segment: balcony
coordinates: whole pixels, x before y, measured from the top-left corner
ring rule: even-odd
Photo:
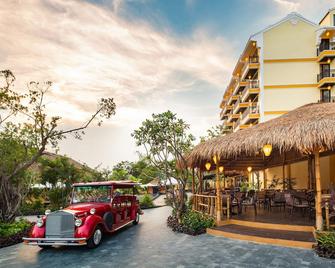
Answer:
[[[225,105],[223,109],[221,110],[220,115],[220,119],[223,120],[223,119],[228,117],[229,110],[230,111],[231,111],[233,107],[232,105]]]
[[[250,56],[248,59],[248,60],[244,66],[241,72],[242,76],[241,77],[243,78],[253,77],[257,71],[260,65],[259,61],[259,57],[257,56]]]
[[[321,72],[321,73],[317,75],[318,88],[331,86],[335,85],[335,69],[331,69],[329,70],[325,70]]]
[[[255,97],[255,95],[258,95],[260,91],[259,84],[259,80],[249,80],[247,84],[247,85],[243,91],[241,95],[241,101],[244,102],[250,99],[254,99],[251,97]]]
[[[259,120],[260,116],[259,112],[259,108],[257,104],[258,103],[250,103],[249,107],[244,111],[241,117],[241,124],[247,124],[254,123]]]
[[[321,41],[321,43],[317,49],[317,61],[320,62],[326,60],[335,58],[335,42],[329,42],[325,43],[327,42],[322,43]]]
[[[236,114],[230,113],[228,116],[227,122],[229,123],[232,122],[236,122],[241,116],[240,114]]]
[[[239,90],[241,87],[245,87],[247,85],[248,81],[249,80],[242,79],[238,79],[236,84],[234,88],[233,95],[234,95],[238,94]]]
[[[243,102],[242,103],[241,98],[240,95],[238,99],[235,103],[233,107],[233,112],[234,114],[239,113],[241,109],[247,108],[249,105],[249,103],[247,102]]]
[[[228,100],[227,104],[230,105],[231,105],[237,101],[239,97],[238,95],[232,95]]]

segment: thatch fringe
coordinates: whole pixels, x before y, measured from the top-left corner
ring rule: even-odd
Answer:
[[[223,159],[237,159],[240,155],[249,156],[254,156],[259,153],[265,144],[271,144],[274,150],[279,151],[280,153],[294,150],[301,153],[308,153],[312,152],[316,149],[326,151],[335,149],[335,103],[315,103],[305,105],[279,117],[243,130],[223,136],[211,139],[196,146],[187,158],[188,167],[198,167],[206,161],[210,161],[214,155],[218,155]]]

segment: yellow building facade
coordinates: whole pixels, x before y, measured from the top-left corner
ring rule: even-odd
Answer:
[[[220,117],[224,125],[234,132],[274,118],[305,104],[319,101],[326,102],[334,101],[335,91],[335,38],[335,9],[331,9],[318,24],[310,21],[296,13],[291,13],[280,21],[253,35],[249,39],[233,71],[231,79],[225,91],[220,106],[221,110]],[[307,161],[280,167],[268,169],[262,174],[263,185],[269,185],[273,178],[296,178],[296,189],[308,188],[308,174]],[[335,184],[335,157],[323,157],[321,163],[322,176],[324,182],[323,189],[329,188],[329,185]]]

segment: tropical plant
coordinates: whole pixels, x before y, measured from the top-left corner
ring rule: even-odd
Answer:
[[[0,153],[1,157],[0,168],[0,221],[8,222],[13,221],[31,183],[27,177],[29,177],[28,170],[46,151],[46,148],[50,148],[57,149],[59,141],[63,140],[71,133],[74,137],[80,139],[84,133],[84,131],[94,120],[98,120],[97,125],[101,125],[103,118],[109,118],[115,114],[115,104],[112,98],[102,99],[99,101],[97,110],[93,114],[84,124],[78,127],[67,129],[63,129],[59,128],[61,116],[49,116],[45,102],[52,83],[48,82],[41,84],[37,82],[29,82],[27,94],[19,94],[14,89],[14,85],[15,77],[12,72],[8,70],[0,71],[1,84],[0,89],[0,108],[1,112],[0,123]]]
[[[146,194],[142,196],[140,200],[140,204],[141,208],[152,208],[154,205],[152,197],[148,194]]]
[[[167,197],[171,199],[172,206],[176,211],[177,219],[181,221],[183,211],[185,211],[185,189],[188,179],[190,176],[188,169],[186,168],[177,169],[176,164],[182,167],[186,167],[186,161],[184,157],[190,150],[194,139],[193,135],[188,133],[189,127],[184,120],[177,118],[176,114],[175,114],[170,111],[159,114],[153,114],[151,119],[145,120],[139,128],[132,133],[137,145],[143,147],[145,151],[145,155],[156,168],[162,171],[165,182],[171,182],[171,177],[176,178],[178,184],[177,187],[168,187],[168,193]]]

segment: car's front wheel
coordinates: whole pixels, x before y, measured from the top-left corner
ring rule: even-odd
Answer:
[[[37,245],[42,249],[48,249],[52,247],[51,245]]]
[[[102,238],[103,235],[102,230],[100,226],[97,226],[94,231],[92,235],[87,241],[87,247],[90,248],[95,248],[99,246],[101,242]]]
[[[133,222],[134,225],[137,225],[138,224],[140,219],[140,215],[138,211],[136,214],[136,217],[134,221]]]

